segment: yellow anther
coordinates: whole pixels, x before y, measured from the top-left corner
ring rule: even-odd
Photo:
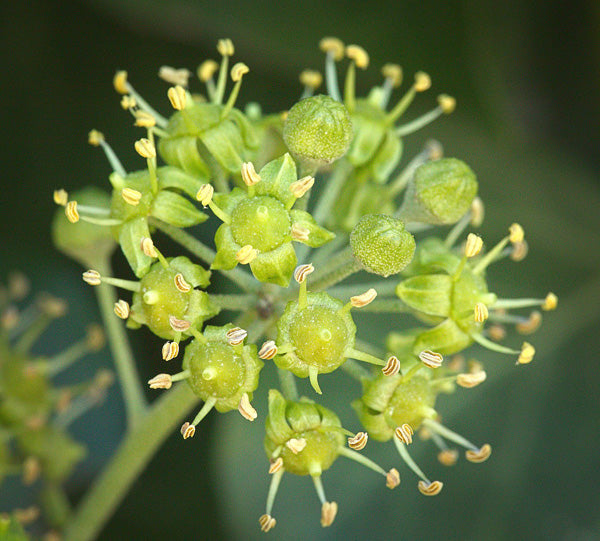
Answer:
[[[428,483],[424,481],[419,481],[418,486],[419,491],[424,495],[429,496],[434,496],[440,493],[443,487],[443,483],[439,481],[435,481]]]
[[[156,157],[156,150],[155,146],[153,142],[146,138],[143,138],[135,142],[134,147],[137,153],[144,158],[148,159],[152,159]]]
[[[130,307],[128,303],[124,299],[120,299],[114,303],[114,311],[117,316],[122,319],[128,319],[130,311]]]
[[[297,224],[293,224],[290,231],[291,238],[296,241],[301,242],[305,242],[309,240],[310,233],[309,229],[301,225]]]
[[[177,85],[169,88],[167,92],[167,96],[171,104],[174,109],[179,111],[185,109],[187,102],[187,94],[185,89],[181,85]]]
[[[53,318],[58,318],[62,317],[66,314],[68,310],[68,306],[66,302],[62,299],[53,296],[49,294],[45,294],[38,299],[37,304],[40,310],[45,314]]]
[[[135,120],[134,124],[138,127],[151,128],[156,125],[156,121],[155,117],[151,114],[147,112],[142,110],[135,111]]]
[[[279,456],[276,460],[272,461],[271,462],[268,471],[269,474],[273,474],[280,470],[283,466],[283,459]]]
[[[8,290],[10,298],[16,300],[21,300],[27,296],[30,291],[30,282],[26,275],[21,272],[13,272],[9,274],[8,281]]]
[[[392,355],[388,359],[385,365],[382,369],[382,373],[386,376],[393,376],[398,374],[400,370],[400,362],[397,357]]]
[[[495,324],[490,326],[487,330],[489,335],[491,339],[497,342],[501,342],[506,336],[506,330],[501,324]]]
[[[397,487],[400,483],[400,476],[398,470],[395,468],[391,468],[388,473],[387,471],[386,478],[386,487],[390,489],[393,489]]]
[[[481,198],[477,196],[473,200],[471,204],[471,218],[470,222],[471,226],[476,227],[480,227],[483,222],[485,214],[485,207],[483,202]]]
[[[179,352],[179,346],[178,342],[174,342],[166,341],[162,348],[162,356],[163,360],[167,361],[171,360],[177,356]]]
[[[276,526],[276,519],[275,519],[268,514],[263,514],[259,519],[259,523],[262,531],[266,533]]]
[[[491,446],[488,444],[484,444],[480,449],[475,451],[473,450],[467,450],[465,454],[467,459],[471,462],[476,463],[480,463],[486,461],[490,457],[492,450]]]
[[[106,337],[104,332],[102,326],[96,324],[92,324],[87,327],[86,332],[86,344],[89,349],[93,351],[97,351],[101,350],[104,346],[106,342]]]
[[[310,176],[306,176],[290,184],[289,190],[296,198],[300,198],[308,192],[313,186],[315,181],[314,177]]]
[[[162,79],[168,83],[175,85],[179,85],[187,88],[189,79],[191,72],[185,68],[179,69],[174,68],[170,66],[161,66],[159,69],[158,76]]]
[[[35,457],[31,456],[27,457],[23,463],[23,470],[22,479],[24,485],[28,486],[34,483],[39,477],[42,469],[40,461]]]
[[[306,439],[302,438],[291,438],[285,444],[288,448],[293,454],[297,454],[301,452],[306,447],[307,443]]]
[[[474,318],[476,322],[481,323],[487,320],[489,316],[489,312],[487,307],[483,302],[478,302],[474,308]]]
[[[225,38],[227,39],[219,39],[217,43],[217,50],[221,56],[233,56],[235,49],[231,39]]]
[[[440,94],[437,99],[439,105],[444,114],[450,114],[455,110],[456,106],[456,100],[454,97],[444,94]]]
[[[184,332],[188,330],[191,326],[190,322],[185,320],[179,319],[174,316],[169,316],[169,324],[173,331],[178,332]]]
[[[368,439],[368,434],[365,432],[359,432],[354,436],[348,439],[348,445],[350,448],[358,451],[364,449],[367,443]]]
[[[458,374],[456,381],[459,386],[466,388],[473,388],[481,383],[486,380],[487,375],[485,371],[481,370],[480,371],[469,373]]]
[[[431,79],[429,75],[422,71],[418,71],[420,72],[415,73],[415,81],[413,86],[416,92],[422,92],[428,90],[431,86]]]
[[[438,141],[434,139],[431,139],[425,142],[424,148],[427,153],[427,157],[431,160],[437,160],[441,159],[444,155],[444,149],[442,144]]]
[[[344,43],[337,38],[333,37],[326,37],[321,40],[319,44],[319,48],[324,52],[332,55],[334,59],[338,61],[342,59],[344,55]]]
[[[142,193],[137,190],[130,188],[124,188],[121,192],[121,196],[126,203],[133,206],[137,206],[142,198]]]
[[[338,504],[335,502],[324,502],[322,505],[321,516],[321,520],[320,522],[322,527],[327,527],[331,525],[334,521],[338,510]]]
[[[251,245],[244,245],[236,254],[236,260],[241,264],[248,264],[252,262],[258,255],[258,250],[254,249]]]
[[[516,325],[516,329],[520,334],[524,334],[526,335],[534,333],[540,326],[542,322],[542,316],[541,312],[537,311],[532,311],[527,321],[522,322]]]
[[[413,429],[409,424],[405,423],[395,429],[394,433],[398,440],[406,445],[412,444],[412,437],[414,433]]]
[[[249,72],[249,68],[245,63],[240,62],[235,64],[232,68],[230,73],[232,78],[233,82],[237,82],[241,80],[243,76]]]
[[[528,253],[528,244],[526,240],[512,244],[513,249],[510,255],[511,260],[518,262],[522,261],[526,257]]]
[[[305,86],[313,90],[314,90],[321,86],[323,78],[320,72],[313,70],[306,69],[301,72],[299,78],[300,82]]]
[[[396,88],[400,86],[402,81],[403,76],[403,72],[401,66],[397,64],[387,63],[382,67],[381,72],[383,76],[391,81],[392,87]]]
[[[369,304],[374,301],[377,296],[377,292],[373,287],[368,290],[360,295],[351,297],[350,301],[353,307],[360,308],[365,306]]]
[[[535,354],[535,350],[534,346],[527,342],[524,342],[521,349],[517,362],[519,364],[526,364],[530,363],[533,359]]]
[[[234,346],[243,343],[248,334],[247,331],[239,327],[234,327],[227,331],[226,334],[227,339],[230,345]]]
[[[162,373],[157,375],[148,381],[148,384],[151,389],[170,389],[172,385],[172,379],[170,375],[165,373]]]
[[[295,269],[294,274],[294,278],[297,283],[301,284],[305,281],[307,276],[315,270],[313,265],[309,263],[310,264],[306,264],[300,265]]]
[[[183,293],[187,293],[191,291],[192,290],[192,286],[185,279],[182,273],[177,273],[174,278],[174,283],[177,290]]]
[[[116,91],[120,94],[126,94],[130,91],[128,89],[127,78],[128,76],[127,71],[122,70],[116,72],[113,78],[113,85]]]
[[[201,202],[204,208],[211,203],[214,192],[213,186],[209,184],[203,184],[198,191],[196,195],[196,199]]]
[[[354,61],[355,65],[359,68],[364,70],[368,67],[369,63],[369,56],[367,52],[362,47],[352,44],[354,45],[348,45],[345,50],[345,53],[347,57]]]
[[[65,210],[65,214],[70,223],[77,223],[79,220],[79,214],[77,208],[77,201],[69,201],[66,205]]]
[[[473,233],[469,233],[466,240],[465,249],[465,255],[468,259],[474,257],[479,254],[483,246],[483,241],[481,237]]]
[[[158,258],[158,253],[151,238],[147,237],[142,238],[140,245],[142,252],[147,256],[153,258]]]
[[[523,242],[524,238],[524,231],[521,225],[517,223],[513,223],[509,228],[509,239],[511,243],[519,243]]]
[[[53,195],[53,199],[55,204],[62,206],[66,206],[68,202],[68,191],[67,193],[65,189],[60,189],[58,190],[54,190]]]
[[[443,360],[443,356],[439,353],[429,350],[425,350],[420,352],[418,356],[422,363],[426,366],[430,368],[439,368],[442,364]]]
[[[549,292],[546,297],[541,307],[543,311],[550,311],[556,309],[558,301],[558,297],[553,293]]]
[[[247,420],[253,422],[257,417],[257,412],[250,402],[248,393],[243,393],[238,406],[238,410],[241,415]]]
[[[258,357],[264,360],[269,360],[273,358],[277,354],[278,348],[273,340],[265,341],[258,352]]]
[[[197,69],[197,75],[200,81],[205,83],[210,80],[218,69],[219,65],[214,60],[208,59],[201,64]]]
[[[457,354],[452,357],[450,361],[446,365],[448,369],[454,372],[459,372],[463,370],[465,366],[465,359],[463,355]]]
[[[183,437],[183,439],[187,439],[193,437],[195,433],[195,426],[189,423],[190,422],[185,422],[182,426],[180,430],[181,433]]]
[[[93,129],[88,134],[88,143],[93,146],[99,146],[104,140],[105,139],[103,133],[97,130]]]
[[[88,270],[82,274],[83,281],[90,285],[95,286],[100,285],[101,283],[101,276],[99,272],[95,270]]]
[[[442,464],[446,466],[451,466],[455,465],[458,459],[458,451],[455,449],[444,449],[439,452],[437,456],[438,461]]]
[[[241,173],[242,179],[247,186],[251,186],[255,185],[261,181],[261,177],[256,171],[254,166],[252,162],[244,162],[241,167]]]
[[[137,105],[136,99],[132,96],[128,94],[124,94],[120,102],[122,109],[127,110],[134,109]]]

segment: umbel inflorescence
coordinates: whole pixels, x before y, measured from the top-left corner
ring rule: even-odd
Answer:
[[[205,60],[196,71],[205,94],[195,94],[188,70],[162,67],[158,75],[171,85],[166,94],[172,111],[163,117],[136,92],[124,71],[116,73],[113,85],[142,135],[133,145],[145,163],[139,171],[127,172],[100,132],[90,131],[89,142],[103,149],[111,165],[111,197],[55,191],[54,200],[65,209],[55,222],[55,237],[60,249],[81,254],[110,234],[118,242],[137,280],[115,278],[91,267],[82,276],[89,285],[109,284],[129,292],[115,303],[113,312],[131,328],[145,327],[165,342],[159,353],[170,368],[148,381],[153,390],[187,384],[203,403],[201,410],[181,427],[183,438],[192,438],[201,420],[214,408],[221,413],[236,410],[247,420],[265,419],[265,445],[271,478],[265,513],[258,521],[263,532],[276,526],[271,512],[283,472],[311,476],[321,503],[321,525],[331,526],[339,506],[326,498],[320,475],[341,455],[380,473],[389,489],[400,485],[400,468],[384,469],[362,453],[369,437],[382,441],[392,440],[404,464],[417,476],[419,492],[430,497],[442,491],[442,482],[430,479],[413,460],[408,450],[418,429],[430,436],[444,465],[454,464],[461,446],[470,462],[484,462],[491,454],[490,444],[476,445],[441,423],[435,401],[440,393],[457,394],[486,381],[482,362],[466,362],[460,354],[474,343],[512,356],[521,366],[533,360],[535,349],[528,341],[515,348],[503,344],[506,324],[514,324],[519,333],[532,334],[542,321],[539,310],[525,316],[509,310],[531,307],[552,310],[558,301],[552,293],[541,299],[504,299],[486,281],[486,268],[505,258],[518,262],[528,253],[522,227],[515,223],[496,245],[484,246],[483,238],[466,230],[481,226],[484,211],[475,174],[462,160],[443,156],[442,145],[432,140],[413,158],[403,161],[403,138],[456,108],[454,98],[441,94],[433,110],[409,122],[402,120],[412,101],[432,86],[430,76],[418,71],[398,98],[393,95],[403,86],[403,69],[393,63],[382,66],[383,81],[362,98],[355,94],[356,71],[369,68],[369,56],[361,47],[325,37],[319,45],[325,54],[325,94],[315,94],[324,79],[317,71],[304,71],[299,78],[305,87],[301,100],[284,113],[265,115],[255,102],[236,109],[242,80],[250,70],[244,63],[230,64],[235,48],[228,38],[217,42],[221,61]],[[340,369],[362,383],[363,394],[351,401],[358,418],[354,430],[343,428],[337,414],[320,403],[333,381],[328,374]],[[370,344],[359,339],[363,312],[389,313],[390,328],[385,344]],[[282,389],[268,389],[268,412],[255,411],[252,394],[261,392],[260,375],[266,364],[277,367]],[[185,229],[205,222],[212,214],[220,223],[212,242],[205,244]],[[237,293],[219,293],[210,286],[212,272],[220,272],[237,286]],[[163,234],[180,244],[186,253],[162,253]],[[314,394],[298,398],[295,378],[308,378]],[[223,311],[240,314],[224,325],[206,324]],[[338,82],[339,63],[346,64],[342,91]],[[364,281],[339,285],[356,272]]]

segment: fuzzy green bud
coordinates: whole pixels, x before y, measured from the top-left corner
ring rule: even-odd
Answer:
[[[284,141],[292,153],[299,158],[313,164],[320,165],[329,164],[342,157],[348,149],[353,137],[353,128],[349,113],[344,105],[328,96],[320,95],[306,98],[295,104],[289,111],[283,130]]]
[[[353,229],[350,236],[350,242],[354,256],[368,272],[374,273],[386,277],[400,272],[409,264],[413,257],[415,249],[415,241],[413,236],[406,230],[402,221],[387,215],[370,214],[363,217]]]
[[[406,194],[400,212],[403,218],[407,221],[441,225],[453,224],[459,220],[469,209],[473,200],[477,193],[478,186],[475,174],[464,162],[454,158],[445,158],[435,161],[430,161],[422,165],[416,170],[413,178],[407,188]]]

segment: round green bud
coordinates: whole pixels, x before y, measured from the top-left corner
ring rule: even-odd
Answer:
[[[343,104],[328,96],[319,95],[306,98],[295,104],[290,110],[284,125],[283,133],[284,141],[292,153],[299,158],[320,165],[329,164],[342,157],[348,149],[353,137],[353,128],[349,113]]]
[[[442,225],[455,223],[468,211],[477,193],[478,184],[474,172],[463,162],[454,158],[444,158],[436,161],[430,161],[422,165],[416,170],[413,178],[408,186],[400,213],[405,220],[424,223]]]
[[[386,277],[400,272],[411,262],[415,249],[415,241],[413,236],[406,230],[402,221],[387,215],[370,214],[363,217],[357,224],[351,232],[350,239],[353,255],[367,271]]]
[[[205,401],[211,398],[216,400],[215,408],[220,412],[226,412],[237,408],[243,394],[247,393],[250,399],[259,382],[259,373],[264,363],[258,358],[256,346],[239,344],[234,346],[228,343],[226,333],[233,326],[217,327],[208,326],[204,331],[205,342],[196,339],[186,346],[182,367],[191,373],[186,380],[194,393]]]
[[[344,439],[339,418],[331,411],[319,405],[306,400],[297,402],[287,401],[277,390],[269,390],[269,413],[265,422],[266,435],[264,444],[268,458],[275,458],[275,454],[279,450],[278,456],[282,458],[285,471],[298,475],[318,475],[330,467],[339,455],[339,449],[344,446]],[[294,444],[300,444],[297,448]]]

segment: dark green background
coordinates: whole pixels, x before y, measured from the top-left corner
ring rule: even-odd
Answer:
[[[436,463],[432,447],[420,443],[414,452],[425,471],[447,483],[440,497],[425,499],[417,492],[410,472],[404,472],[402,486],[392,493],[383,488],[380,479],[340,459],[324,477],[327,495],[341,504],[337,522],[325,531],[318,526],[319,504],[308,479],[284,479],[274,513],[279,522],[270,539],[600,539],[599,463],[599,264],[600,8],[597,2],[448,1],[374,2],[221,2],[97,1],[3,3],[0,9],[2,65],[1,206],[0,280],[13,268],[26,271],[35,286],[65,297],[71,305],[70,317],[54,325],[39,349],[51,354],[82,334],[87,323],[98,320],[92,292],[80,280],[81,269],[55,252],[50,243],[51,193],[55,187],[107,186],[108,167],[100,152],[85,143],[90,128],[102,130],[129,170],[143,165],[132,146],[138,136],[110,83],[115,69],[127,69],[136,88],[162,111],[167,112],[166,85],[155,77],[160,64],[194,69],[203,58],[216,58],[215,40],[230,36],[236,45],[236,58],[251,66],[238,103],[258,100],[268,112],[285,109],[300,95],[297,73],[305,67],[322,67],[318,38],[331,34],[366,47],[371,56],[371,68],[359,77],[359,93],[379,81],[378,68],[387,61],[402,63],[407,76],[421,68],[433,75],[434,91],[420,97],[409,115],[428,110],[437,92],[446,92],[458,97],[458,111],[415,136],[407,146],[407,157],[429,136],[443,141],[447,154],[466,160],[477,173],[488,213],[482,232],[486,239],[499,239],[512,221],[523,223],[530,245],[530,256],[518,265],[507,262],[490,270],[491,289],[506,296],[541,295],[552,289],[560,296],[560,310],[549,315],[534,340],[539,352],[533,364],[517,368],[506,358],[481,353],[491,378],[479,389],[458,393],[440,404],[444,421],[475,441],[491,441],[495,451],[489,462],[478,467],[461,461],[449,470]],[[103,533],[101,539],[260,539],[256,520],[263,511],[268,481],[259,425],[250,427],[234,414],[208,419],[192,442],[174,434],[137,483]],[[90,457],[69,485],[75,500],[113,449],[123,428],[120,396],[115,389],[104,406],[75,425],[77,435],[90,443]],[[326,386],[325,404],[337,409],[347,427],[357,427],[344,395],[358,391],[347,377],[334,375]],[[133,337],[143,379],[159,371],[158,344],[142,330]],[[63,377],[71,381],[111,363],[106,353],[83,363],[79,371]],[[387,467],[400,463],[391,446],[372,444],[369,452]],[[2,510],[26,497],[10,484],[0,496]],[[120,256],[114,260],[120,276],[128,272]],[[265,412],[264,391],[258,399],[259,412]]]

